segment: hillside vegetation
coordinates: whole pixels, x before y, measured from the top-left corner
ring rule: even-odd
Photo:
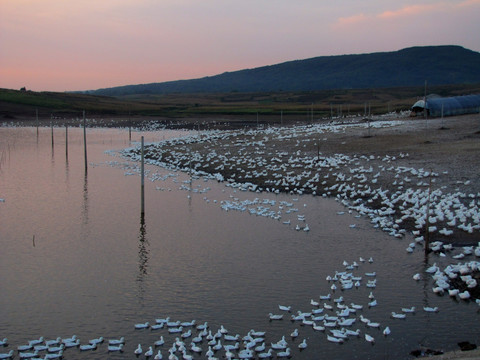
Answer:
[[[218,75],[196,79],[124,86],[95,90],[87,93],[112,96],[135,94],[197,93],[251,92],[310,91],[333,89],[351,89],[420,86],[427,80],[432,85],[480,83],[480,53],[469,50],[459,46],[428,46],[424,47],[413,47],[391,52],[382,52],[366,54],[331,56],[324,56],[301,60],[291,61],[273,65],[224,73]]]
[[[142,94],[114,97],[82,94],[24,91],[0,89],[0,121],[7,122],[25,123],[34,120],[38,111],[40,121],[50,121],[53,117],[57,123],[70,119],[81,118],[84,109],[88,118],[106,119],[114,118],[116,123],[133,125],[154,120],[166,124],[193,126],[193,124],[223,122],[233,123],[238,122],[241,126],[258,123],[293,123],[309,121],[313,119],[353,115],[380,114],[388,112],[409,110],[416,100],[424,95],[424,85],[415,87],[401,87],[397,88],[333,90],[289,92],[225,93],[208,93],[149,95]],[[461,85],[429,86],[428,91],[443,96],[449,96],[480,93],[480,84]]]

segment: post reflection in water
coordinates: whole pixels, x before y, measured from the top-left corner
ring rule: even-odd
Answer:
[[[85,172],[84,176],[83,195],[83,204],[82,213],[83,223],[84,225],[88,224],[89,220],[88,211],[89,206],[88,201],[88,179],[87,172]]]
[[[51,161],[53,167],[55,161],[54,154],[54,144],[52,140],[51,151]],[[53,132],[52,135],[53,137]]]
[[[138,261],[139,271],[137,279],[141,283],[148,274],[148,268],[149,252],[148,248],[149,244],[146,234],[147,234],[145,222],[145,215],[141,212],[140,223],[139,238],[138,251],[139,257]]]

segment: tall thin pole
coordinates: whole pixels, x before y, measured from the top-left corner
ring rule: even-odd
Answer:
[[[68,160],[68,124],[66,124],[65,127],[65,135],[66,151],[66,157]]]
[[[128,121],[129,125],[129,142],[131,142],[131,121],[130,110],[129,113]]]
[[[281,115],[280,113],[281,117],[281,124],[283,127],[283,110],[281,110]]]
[[[429,218],[431,202],[431,197],[432,175],[432,171],[430,168],[429,181],[428,193],[427,204],[426,214],[425,229],[424,248],[425,254],[425,259],[427,259],[430,247],[430,222]]]
[[[86,121],[85,110],[83,110],[83,126],[84,144],[84,151],[85,169],[85,173],[87,173],[88,165],[87,154],[87,150],[86,131]]]
[[[427,80],[425,80],[424,98],[424,114],[425,120],[426,132],[428,138],[428,118],[427,101]]]
[[[424,91],[424,115],[426,119],[427,116],[427,100],[426,96],[427,92],[427,80],[425,80]]]
[[[144,204],[145,200],[144,193],[144,136],[142,136],[141,139],[141,215],[143,216],[145,212],[145,208]]]
[[[442,126],[443,128],[444,124],[444,103],[442,102],[441,112]]]

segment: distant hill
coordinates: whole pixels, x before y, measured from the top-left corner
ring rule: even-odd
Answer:
[[[398,51],[364,54],[317,57],[303,60],[298,60],[267,66],[230,72],[203,78],[136,85],[131,85],[88,91],[88,93],[97,95],[118,96],[137,94],[198,93],[242,92],[307,91],[334,89],[348,89],[414,86],[422,86],[427,79],[429,85],[466,84],[480,83],[480,53],[458,46],[431,46],[406,48]]]

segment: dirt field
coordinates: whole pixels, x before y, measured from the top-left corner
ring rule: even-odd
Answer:
[[[438,173],[448,171],[448,176],[438,178],[436,186],[446,186],[451,192],[458,188],[464,191],[478,194],[480,190],[480,115],[466,115],[441,119],[435,118],[431,119],[411,118],[404,119],[404,125],[379,129],[372,129],[368,138],[368,131],[360,130],[337,135],[335,142],[330,142],[331,148],[322,148],[323,153],[336,151],[348,154],[364,154],[383,155],[387,154],[395,156],[402,152],[410,155],[402,160],[405,166],[430,169]],[[457,182],[463,182],[470,180],[468,187],[458,186]]]

